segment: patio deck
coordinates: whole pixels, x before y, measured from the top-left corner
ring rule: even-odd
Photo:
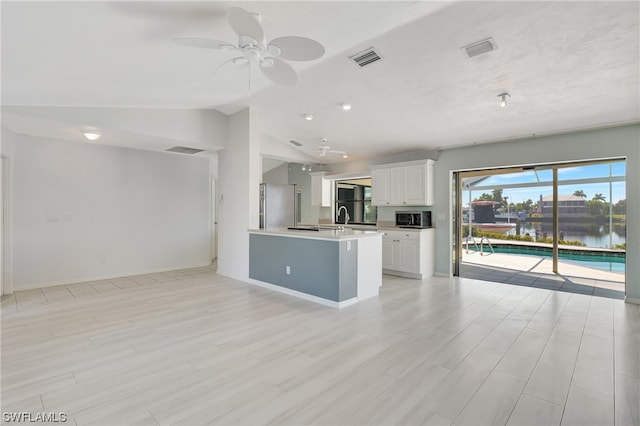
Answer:
[[[624,299],[625,285],[625,275],[577,265],[559,260],[558,264],[559,274],[553,274],[552,269],[552,261],[549,257],[498,253],[482,253],[470,250],[468,254],[463,249],[460,277],[497,282],[577,293],[617,299]]]

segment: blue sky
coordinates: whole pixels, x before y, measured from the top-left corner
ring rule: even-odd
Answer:
[[[610,173],[610,164],[604,164],[567,167],[558,169],[559,194],[572,194],[578,190],[583,190],[587,196],[587,200],[591,200],[596,193],[602,193],[608,202],[611,198],[614,203],[625,198],[625,182],[613,182],[611,196],[608,182],[599,183],[563,185],[563,181],[591,178],[608,178]],[[545,196],[552,194],[552,170],[538,170],[537,174],[533,171],[527,171],[516,173],[492,176],[477,184],[484,187],[495,185],[522,184],[537,182],[549,182],[549,186],[544,186],[524,188],[504,188],[503,197],[508,197],[510,203],[518,203],[531,199],[535,202],[539,199],[540,195]],[[625,176],[626,170],[624,161],[612,163],[611,176]],[[478,197],[484,192],[491,193],[490,189],[472,190],[472,198]],[[463,203],[468,205],[468,192],[463,190]]]

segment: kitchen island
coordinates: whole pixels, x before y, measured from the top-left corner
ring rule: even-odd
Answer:
[[[370,297],[377,296],[382,280],[382,234],[372,231],[328,229],[310,230],[279,228],[275,229],[249,230],[250,238],[249,277],[252,283],[278,291],[337,308],[341,308]]]

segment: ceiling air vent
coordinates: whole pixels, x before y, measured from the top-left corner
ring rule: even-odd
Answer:
[[[195,154],[203,151],[204,150],[180,146],[176,146],[171,148],[166,150],[166,151],[171,152],[187,154]]]
[[[356,63],[359,67],[364,67],[378,61],[383,58],[372,48],[365,49],[366,50],[351,56],[348,58]]]
[[[298,147],[303,145],[299,142],[294,140],[290,140],[289,143],[293,145]]]
[[[466,46],[462,47],[469,58],[472,58],[492,51],[497,49],[497,46],[493,38],[489,37],[489,38],[470,44]]]

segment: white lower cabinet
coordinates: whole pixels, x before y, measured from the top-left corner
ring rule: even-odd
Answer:
[[[383,230],[382,255],[382,265],[384,273],[422,279],[433,275],[434,267],[434,229],[408,229],[406,230]]]

